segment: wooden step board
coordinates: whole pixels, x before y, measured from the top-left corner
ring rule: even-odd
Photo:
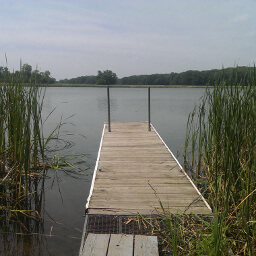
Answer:
[[[95,234],[89,233],[84,245],[82,252],[80,256],[159,256],[158,249],[158,245],[157,236],[130,235],[120,234]]]

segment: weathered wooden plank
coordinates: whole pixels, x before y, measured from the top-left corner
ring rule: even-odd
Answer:
[[[152,169],[155,170],[164,170],[167,172],[175,168],[178,169],[179,169],[177,163],[174,161],[170,161],[170,159],[167,163],[166,161],[158,163],[159,162],[154,162],[140,163],[142,162],[133,163],[129,162],[129,165],[126,165],[126,162],[122,161],[118,161],[118,159],[115,159],[117,160],[111,162],[109,161],[102,161],[101,159],[99,167],[101,169],[111,168],[111,171],[113,167],[114,168],[118,170],[127,169],[132,170],[143,169],[148,170],[149,174],[151,173]],[[120,163],[118,166],[118,162]]]
[[[205,214],[203,215],[211,214],[211,212],[208,208],[204,207],[189,207],[191,208],[185,207],[178,207],[180,208],[174,207],[169,207],[167,210],[166,208],[164,213],[161,208],[162,207],[159,207],[155,208],[150,208],[132,209],[112,208],[91,208],[89,209],[89,213],[94,214],[104,214],[123,215],[127,215],[125,214],[133,215],[142,214],[140,215],[163,214],[167,212],[171,212],[173,214],[198,214],[196,215]]]
[[[154,132],[150,132],[146,131],[147,132],[142,132],[139,130],[136,130],[132,131],[117,131],[105,134],[105,137],[109,138],[118,137],[124,138],[127,137],[131,138],[131,139],[140,137],[141,138],[145,138],[145,139],[150,137],[155,138],[157,138],[157,136]]]
[[[146,208],[159,207],[160,203],[166,207],[178,207],[176,208],[183,207],[203,207],[205,203],[201,200],[187,199],[182,200],[182,198],[169,199],[165,197],[164,198],[160,198],[160,202],[157,198],[153,199],[148,199],[144,196],[137,198],[135,197],[125,201],[119,202],[122,200],[118,198],[117,197],[113,198],[106,197],[104,202],[102,202],[101,198],[94,197],[94,201],[92,202],[91,207],[112,207],[120,206],[120,208],[124,208],[127,207],[127,209],[138,207],[138,209],[142,208]],[[144,201],[146,203],[144,204],[138,203],[139,199]]]
[[[121,153],[129,154],[131,151],[131,155],[134,151],[135,152],[142,154],[158,154],[165,153],[169,154],[170,158],[172,158],[172,157],[166,149],[160,148],[158,147],[160,146],[155,146],[154,148],[150,147],[137,147],[133,146],[128,150],[127,151],[127,147],[123,146],[124,147],[117,147],[119,148],[112,146],[113,147],[107,146],[109,147],[105,146],[106,147],[102,148],[101,152],[105,154],[106,153],[111,154],[116,153],[117,150]]]
[[[129,172],[113,173],[113,175],[110,173],[106,171],[97,176],[96,181],[97,179],[97,184],[101,182],[105,183],[108,182],[113,183],[111,182],[116,182],[116,185],[118,185],[118,182],[128,184],[136,184],[140,182],[142,184],[151,184],[156,183],[156,184],[160,183],[167,184],[180,184],[185,183],[183,184],[188,184],[191,182],[187,181],[184,177],[180,176],[175,176],[175,174],[171,174],[167,175],[164,173],[155,173],[151,175],[153,176],[149,178],[147,173],[145,172],[139,172],[141,173],[133,172]]]
[[[136,162],[134,163],[140,162],[144,162],[144,161],[149,163],[153,161],[161,163],[162,162],[167,162],[171,160],[171,159],[166,158],[166,156],[162,155],[143,156],[127,156],[119,155],[118,153],[115,155],[111,155],[105,156],[107,155],[102,155],[101,160],[102,161],[109,161],[114,162],[112,161],[125,162]]]
[[[105,202],[101,204],[94,202],[91,206],[91,208],[98,209],[109,209],[113,208],[114,209],[125,210],[129,210],[134,211],[133,213],[135,214],[147,209],[149,212],[153,212],[156,208],[157,209],[162,212],[163,212],[162,206],[166,212],[169,208],[170,209],[181,212],[189,211],[190,212],[203,208],[204,206],[201,202],[199,206],[197,203],[196,203],[189,205],[189,202],[187,205],[183,204],[175,203],[176,204],[171,204],[168,202],[161,202],[161,206],[158,202],[153,203],[149,202],[147,202],[147,206],[141,206],[141,204],[134,202],[126,202],[126,204],[120,204],[116,201],[112,202],[111,201],[109,202]]]
[[[93,200],[90,206],[90,207],[95,208],[106,208],[110,207],[111,208],[115,207],[124,209],[125,208],[130,209],[134,209],[136,206],[138,209],[143,209],[147,208],[150,209],[153,207],[159,207],[162,205],[167,208],[170,207],[176,207],[177,209],[183,207],[204,207],[204,202],[201,200],[197,200],[189,198],[190,199],[183,200],[183,198],[179,197],[178,198],[173,200],[163,196],[159,200],[156,198],[151,199],[151,197],[148,201],[144,196],[139,196],[136,201],[136,197],[132,197],[129,199],[124,199],[112,198],[108,197],[104,198],[103,202],[102,199],[98,197],[94,197],[94,202]],[[139,201],[144,201],[140,204]],[[150,196],[149,194],[148,197]]]
[[[167,160],[169,159],[157,159],[151,158],[153,159],[147,158],[148,159],[143,158],[139,158],[139,156],[136,160],[135,158],[127,160],[125,157],[121,158],[113,158],[115,157],[109,158],[105,158],[103,157],[101,162],[99,162],[100,168],[102,168],[104,167],[102,162],[106,162],[108,164],[114,164],[120,168],[122,168],[122,166],[127,167],[130,165],[128,164],[137,164],[138,160],[140,163],[141,164],[148,164],[152,163],[162,165],[162,164],[166,165],[171,164],[174,162]]]
[[[155,152],[151,151],[151,153],[149,150],[145,151],[137,150],[132,150],[127,152],[127,150],[116,150],[119,152],[117,152],[113,150],[104,150],[103,152],[102,150],[102,155],[104,155],[106,157],[125,157],[129,158],[134,157],[138,157],[138,153],[140,157],[152,157],[153,154],[155,158],[156,157],[165,157],[169,160],[173,160],[173,159],[169,152],[165,151],[166,152],[159,152],[161,151]]]
[[[143,148],[153,146],[159,146],[163,145],[159,142],[149,141],[144,140],[146,141],[140,141],[140,140],[135,144],[134,142],[125,140],[123,141],[118,141],[119,144],[118,145],[122,147],[130,147],[128,148],[136,146],[137,147],[141,147]],[[109,147],[114,147],[114,145],[117,149],[116,145],[116,142],[112,140],[109,140],[108,144],[107,146]],[[107,141],[108,140],[104,140],[105,145],[104,145],[105,147],[107,142]]]
[[[178,183],[177,186],[173,186],[177,184],[173,184],[172,186],[163,186],[153,187],[153,189],[149,186],[140,186],[137,190],[138,194],[143,192],[147,193],[154,193],[154,189],[155,190],[157,195],[159,193],[163,193],[178,194],[182,194],[184,198],[186,195],[193,194],[194,192],[195,198],[198,196],[195,192],[193,187],[191,186],[182,186]],[[126,196],[129,197],[129,194],[125,194],[127,193],[134,192],[134,187],[129,185],[125,186],[114,186],[110,185],[98,186],[95,183],[94,193],[123,193],[125,197]],[[102,195],[103,197],[104,199],[104,195]]]
[[[137,204],[141,206],[140,200],[142,200],[149,205],[150,204],[155,204],[159,205],[159,199],[163,204],[174,205],[178,206],[179,205],[183,206],[187,206],[191,204],[203,205],[203,202],[200,198],[196,199],[192,198],[194,197],[186,198],[177,197],[169,198],[168,196],[164,195],[158,198],[156,197],[150,197],[145,193],[146,194],[141,194],[138,196],[134,195],[124,201],[120,202],[123,199],[121,195],[116,195],[106,196],[104,202],[100,203],[102,199],[102,197],[96,195],[92,197],[94,200],[93,202],[98,204],[102,206],[102,205],[112,203],[119,203],[120,205],[124,205],[128,202],[132,203],[133,206]]]
[[[167,149],[159,146],[160,143],[158,141],[158,144],[153,147],[152,146],[148,146],[143,148],[142,147],[138,147],[135,145],[131,147],[131,150],[134,151],[143,151],[153,153],[169,153]],[[110,152],[114,152],[117,148],[120,152],[125,152],[128,153],[129,151],[127,152],[127,147],[122,146],[118,145],[118,147],[115,143],[115,146],[109,146],[105,144],[103,148],[102,147],[102,152],[106,153]],[[128,138],[127,140],[129,140]]]
[[[132,167],[130,169],[129,166],[125,166],[121,168],[115,167],[111,168],[111,166],[108,167],[100,167],[100,169],[98,169],[98,175],[102,175],[102,177],[101,178],[106,175],[113,173],[113,175],[119,175],[117,174],[123,175],[128,174],[135,175],[137,174],[137,176],[144,175],[148,174],[147,175],[148,178],[153,177],[159,174],[160,176],[164,175],[167,178],[173,178],[178,177],[176,178],[182,179],[183,177],[187,179],[181,171],[177,169],[172,168],[168,169],[158,168],[160,169],[155,168],[151,168],[150,172],[145,168],[142,167],[137,169]]]
[[[119,149],[118,148],[124,149],[128,147],[129,149],[132,148],[140,149],[138,148],[145,149],[145,150],[150,147],[152,149],[158,149],[161,144],[160,142],[154,142],[156,143],[150,142],[152,143],[148,142],[147,144],[140,143],[136,143],[136,146],[134,143],[126,144],[122,143],[118,144],[118,146],[114,143],[112,142],[110,142],[106,145],[104,145],[104,149],[111,148]]]
[[[128,173],[132,173],[140,175],[140,174],[147,173],[149,178],[151,175],[158,174],[166,174],[166,177],[169,177],[170,174],[173,179],[177,175],[178,178],[185,177],[187,180],[187,178],[183,173],[183,172],[175,167],[168,167],[164,168],[160,166],[158,167],[160,168],[154,167],[150,167],[148,168],[141,166],[137,168],[132,166],[125,165],[121,167],[116,166],[112,165],[105,166],[101,165],[97,171],[101,176],[102,172],[104,175],[110,173],[123,175],[122,174]],[[117,162],[113,162],[112,164],[116,163]]]
[[[98,200],[94,200],[91,205],[92,208],[103,208],[101,207],[108,208],[113,208],[117,207],[125,209],[135,209],[133,208],[141,209],[146,208],[150,209],[156,207],[161,207],[159,201],[155,200],[145,200],[145,203],[146,207],[143,207],[141,203],[135,200],[119,201],[121,200],[106,200],[102,202]],[[177,200],[173,201],[161,200],[161,204],[167,209],[169,207],[174,208],[172,207],[177,207],[177,209],[184,207],[190,208],[191,207],[203,207],[204,205],[202,201],[187,200],[185,202],[181,200],[177,201]]]
[[[150,145],[154,146],[158,146],[162,144],[161,143],[156,137],[134,137],[124,137],[118,136],[116,137],[105,137],[104,141],[106,142],[105,145],[107,147],[123,147],[128,144],[132,144],[133,147],[141,147],[141,145],[145,144],[145,147],[150,147]],[[119,144],[115,144],[115,140],[119,142],[121,143]]]
[[[155,236],[150,236],[136,235],[135,237],[134,252],[134,256],[157,256],[159,255],[158,250],[158,244],[157,237]]]
[[[135,139],[127,138],[107,138],[103,141],[105,141],[105,148],[118,148],[123,149],[128,145],[130,144],[132,148],[139,149],[141,148],[141,145],[145,144],[145,146],[144,148],[156,149],[161,150],[161,142],[155,138],[151,137],[152,138],[133,138]],[[120,144],[116,144],[115,141],[118,141],[119,143]],[[163,147],[162,150],[164,149]]]
[[[108,234],[95,234],[89,233],[86,239],[83,250],[81,256],[106,256],[107,250],[108,248],[110,235]]]
[[[174,196],[168,194],[163,192],[156,195],[155,196],[154,192],[150,193],[147,192],[149,191],[141,191],[141,193],[136,192],[135,188],[134,191],[130,193],[125,199],[122,193],[116,193],[115,191],[109,192],[103,196],[102,197],[101,193],[96,193],[91,196],[96,200],[101,199],[108,200],[112,198],[114,199],[112,200],[119,199],[117,200],[129,201],[135,199],[139,201],[143,199],[148,199],[148,201],[154,201],[160,199],[160,200],[172,202],[177,201],[194,201],[199,200],[202,198],[200,196],[196,197],[192,194],[193,195],[189,194],[184,197],[184,195],[180,195],[178,194]]]
[[[172,179],[183,180],[187,179],[181,172],[177,170],[171,170],[168,172],[161,169],[153,169],[150,174],[148,173],[146,169],[136,169],[138,170],[131,168],[132,169],[126,168],[114,168],[113,166],[113,171],[111,171],[111,168],[97,170],[97,178],[102,179],[107,178],[105,179],[109,179],[117,177],[126,177],[131,179],[133,178],[137,179],[138,178],[145,179],[145,180],[157,178],[168,179],[170,182]]]
[[[133,186],[142,186],[140,185],[149,186],[150,183],[154,188],[154,185],[165,185],[170,184],[168,185],[185,184],[189,184],[189,181],[185,180],[187,179],[179,178],[180,179],[175,178],[170,180],[171,179],[163,178],[151,178],[149,179],[145,177],[143,178],[140,176],[138,176],[135,180],[135,177],[131,178],[133,179],[128,179],[131,177],[131,173],[129,177],[128,175],[126,179],[125,180],[124,176],[119,175],[119,177],[112,178],[113,176],[110,178],[104,177],[100,178],[99,177],[95,180],[97,181],[97,185],[101,184],[105,185],[109,184],[113,184],[116,186],[127,185],[131,184]]]
[[[115,234],[111,234],[108,252],[108,256],[133,256],[133,235]]]
[[[148,174],[145,172],[141,172],[139,173],[135,172],[131,172],[113,173],[111,176],[111,173],[105,172],[101,174],[96,178],[97,182],[110,182],[115,181],[117,185],[119,183],[117,182],[123,183],[127,183],[128,178],[130,183],[131,182],[136,182],[138,181],[146,183],[157,183],[155,184],[162,183],[166,184],[181,183],[189,183],[189,181],[183,177],[182,176],[178,177],[170,174],[171,175],[167,175],[164,173],[156,173],[152,174],[150,178],[148,178]]]
[[[99,194],[103,193],[106,195],[102,195],[102,199],[103,198],[107,195],[113,194],[116,193],[122,193],[124,198],[128,198],[132,195],[149,194],[151,197],[154,193],[157,197],[161,194],[168,194],[170,198],[172,197],[176,197],[185,198],[190,195],[191,195],[195,198],[196,198],[200,195],[196,195],[191,187],[185,186],[183,186],[187,184],[172,184],[169,186],[163,186],[166,184],[163,184],[160,186],[157,184],[151,188],[151,187],[144,185],[139,185],[133,186],[129,184],[120,185],[119,187],[115,186],[113,182],[112,184],[108,184],[100,185],[102,184],[97,185],[96,183],[94,192],[95,194]]]

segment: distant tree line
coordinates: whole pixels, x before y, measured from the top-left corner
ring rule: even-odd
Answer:
[[[97,76],[91,75],[87,76],[80,76],[76,78],[67,79],[66,77],[66,79],[62,79],[58,81],[58,83],[65,84],[97,84]]]
[[[98,76],[81,76],[76,78],[60,80],[59,83],[72,84],[110,84],[131,85],[195,85],[199,86],[208,85],[213,85],[216,81],[221,79],[228,80],[232,77],[241,81],[243,80],[246,83],[248,77],[250,72],[253,72],[254,68],[246,67],[234,67],[236,68],[215,69],[202,71],[192,70],[187,71],[179,73],[174,72],[167,74],[136,75],[125,77],[118,79],[115,73],[109,70],[103,71],[104,72],[98,71]]]
[[[177,73],[162,74],[140,75],[136,75],[122,78],[118,80],[118,83],[122,85],[196,85],[200,86],[207,85],[212,85],[218,80],[228,80],[232,77],[238,79],[239,81],[244,80],[246,81],[249,75],[249,73],[253,71],[253,68],[243,67],[237,67],[235,68],[227,68],[219,70],[215,69],[203,71],[191,70],[185,72]]]
[[[30,83],[32,80],[33,82],[35,81],[40,84],[52,84],[56,82],[56,79],[52,77],[50,71],[47,70],[43,72],[39,72],[39,70],[32,70],[32,66],[26,63],[22,65],[19,71],[16,71],[10,72],[8,68],[0,66],[0,82],[2,82],[6,81],[6,80],[14,77],[18,77],[25,83]]]
[[[107,70],[103,71],[98,71],[98,75],[96,76],[91,75],[89,76],[82,76],[75,78],[59,80],[59,83],[68,84],[92,84],[107,85],[116,84],[118,80],[116,73],[115,73],[110,70]]]
[[[191,70],[179,73],[174,72],[167,74],[134,75],[118,79],[117,75],[113,72],[111,70],[99,71],[97,76],[92,75],[88,76],[82,76],[75,78],[59,80],[58,83],[71,84],[112,85],[116,84],[125,85],[194,85],[198,86],[209,85],[213,85],[218,80],[230,80],[231,77],[246,84],[250,73],[254,72],[254,67],[240,67],[207,70],[203,71]],[[40,84],[51,84],[56,83],[56,79],[52,77],[50,71],[39,72],[39,70],[32,70],[32,66],[28,64],[23,64],[19,71],[10,72],[7,67],[0,66],[0,82],[2,82],[9,78],[16,77],[21,78],[23,82],[28,83],[31,81],[35,81]]]

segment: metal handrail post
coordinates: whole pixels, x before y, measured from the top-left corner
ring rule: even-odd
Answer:
[[[148,87],[148,131],[151,131],[151,123],[150,108],[150,87]]]
[[[108,131],[111,132],[110,116],[110,99],[109,86],[107,87],[107,91],[108,105]]]

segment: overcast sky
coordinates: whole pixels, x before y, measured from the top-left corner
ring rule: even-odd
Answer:
[[[0,0],[0,66],[6,66],[5,53],[7,57],[9,70],[19,69],[20,61],[31,64],[34,70],[37,66],[40,71],[50,70],[52,76],[58,79],[70,78],[85,75],[96,75],[98,70],[110,69],[120,78],[128,75],[179,72],[189,70],[202,70],[239,65],[252,66],[256,60],[256,0],[250,0],[213,0],[72,0]]]

